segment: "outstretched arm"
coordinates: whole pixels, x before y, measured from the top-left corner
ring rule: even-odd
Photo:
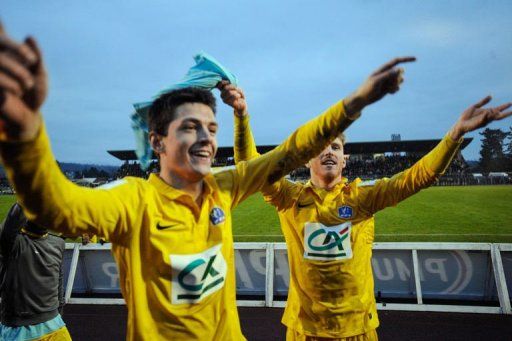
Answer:
[[[486,126],[489,123],[512,115],[511,111],[506,110],[512,106],[512,102],[490,108],[483,108],[491,99],[490,95],[464,111],[451,129],[440,143],[430,152],[408,169],[389,178],[381,179],[374,182],[362,183],[360,189],[360,206],[370,214],[389,206],[393,206],[422,189],[430,186],[445,172],[456,153],[462,141],[464,134]]]
[[[452,128],[449,133],[453,140],[457,140],[463,137],[467,133],[486,126],[493,121],[501,120],[512,115],[512,111],[506,111],[512,106],[512,102],[506,103],[499,106],[488,108],[482,108],[491,101],[492,97],[491,96],[487,96],[468,108],[463,112]]]
[[[0,153],[8,177],[15,190],[19,201],[23,208],[28,219],[43,226],[48,226],[57,231],[72,235],[78,235],[86,231],[107,236],[111,239],[118,240],[124,235],[131,233],[127,227],[126,216],[127,207],[135,203],[128,203],[126,195],[120,192],[131,190],[132,184],[121,186],[113,190],[92,190],[79,187],[67,180],[58,167],[52,154],[39,110],[46,97],[48,83],[42,56],[34,38],[28,38],[22,43],[18,43],[8,37],[0,23]]]
[[[46,70],[42,58],[41,52],[35,40],[31,37],[26,38],[23,43],[18,43],[12,40],[6,33],[0,22],[0,64],[2,72],[0,72],[0,141],[23,141],[33,139],[36,135],[40,128],[42,120],[38,110],[45,100],[47,93],[48,83]]]
[[[316,155],[341,132],[345,130],[352,122],[360,116],[361,111],[364,107],[377,101],[387,94],[397,92],[402,79],[403,70],[395,67],[399,64],[415,60],[412,56],[396,59],[380,68],[369,77],[352,95],[330,107],[321,115],[307,123],[298,129],[286,140],[272,151],[247,162],[242,162],[237,165],[235,175],[242,179],[234,182],[240,185],[234,189],[234,205],[247,196],[275,182],[292,170],[303,164]]]

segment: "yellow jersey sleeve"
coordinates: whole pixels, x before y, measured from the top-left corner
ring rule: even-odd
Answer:
[[[234,155],[235,163],[237,164],[242,161],[247,161],[257,157],[260,155],[257,151],[255,142],[250,125],[250,119],[249,115],[241,117],[235,115],[234,126]],[[271,184],[264,185],[261,191],[263,193],[265,201],[273,204],[277,207],[280,207],[290,200],[284,200],[289,197],[286,196],[288,183],[283,177],[281,179]]]
[[[282,177],[281,179],[274,183],[270,185],[264,186],[261,191],[266,202],[272,205],[279,211],[285,211],[293,206],[300,193],[301,189],[301,185],[300,185]]]
[[[257,151],[255,141],[249,123],[250,119],[248,115],[241,117],[235,115],[234,124],[234,155],[235,163],[242,161],[250,160],[260,155]]]
[[[61,171],[51,152],[49,140],[43,124],[37,136],[33,141],[15,142],[0,142],[0,152],[7,175],[28,218],[43,226],[70,236],[79,236],[85,233],[102,235],[113,241],[121,241],[132,232],[128,227],[127,221],[139,211],[136,196],[126,194],[138,189],[138,181],[133,180],[122,180],[113,189],[93,189],[81,187],[68,180]]]
[[[292,170],[300,166],[319,153],[341,132],[345,130],[353,121],[346,116],[343,101],[339,101],[317,117],[311,120],[299,128],[293,133],[280,145],[271,151],[248,161],[239,162],[236,166],[232,176],[235,177],[231,193],[232,197],[232,207],[236,207],[239,203],[252,194],[276,182]]]
[[[453,141],[449,135],[446,135],[436,147],[418,161],[411,167],[404,171],[396,174],[392,177],[371,181],[365,181],[357,184],[359,191],[359,206],[370,215],[389,206],[393,206],[424,188],[429,187],[445,172],[459,148],[463,140]]]

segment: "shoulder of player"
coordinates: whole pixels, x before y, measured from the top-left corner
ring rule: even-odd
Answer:
[[[216,184],[221,188],[226,187],[231,187],[234,181],[236,171],[236,167],[237,166],[233,165],[232,166],[218,167],[212,168],[211,177]]]

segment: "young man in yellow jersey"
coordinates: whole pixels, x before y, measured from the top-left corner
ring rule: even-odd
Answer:
[[[212,175],[210,167],[217,148],[216,137],[215,100],[210,92],[192,88],[175,91],[157,98],[150,110],[150,138],[152,146],[159,157],[161,171],[146,180],[128,177],[113,184],[108,188],[89,189],[76,186],[66,179],[55,162],[39,109],[47,94],[47,79],[41,55],[34,39],[29,38],[22,43],[14,42],[0,28],[0,154],[8,177],[29,219],[68,235],[97,234],[106,237],[112,244],[112,252],[119,268],[120,286],[128,308],[127,340],[243,340],[237,313],[233,240],[231,225],[231,210],[243,200],[266,185],[274,182],[318,153],[340,132],[352,123],[360,109],[397,90],[402,77],[396,65],[412,58],[396,59],[367,80],[361,88],[346,99],[335,104],[320,116],[301,127],[273,151]]]
[[[344,148],[344,136],[339,136],[319,154],[306,164],[311,173],[311,180],[305,184],[290,182],[284,178],[262,189],[265,199],[277,208],[282,230],[287,244],[290,273],[290,283],[286,308],[282,321],[287,327],[287,340],[377,340],[376,328],[379,324],[377,315],[371,261],[374,232],[374,214],[378,211],[396,204],[424,188],[429,187],[444,173],[458,149],[465,133],[485,126],[492,121],[502,119],[512,114],[506,111],[511,103],[492,108],[483,108],[492,98],[488,97],[465,110],[452,128],[437,146],[410,168],[389,178],[363,182],[359,179],[349,183],[341,174],[345,165]],[[258,156],[250,127],[246,107],[239,104],[235,119],[235,162],[249,160]],[[223,82],[220,86],[225,102],[237,104],[238,98],[243,98],[243,93],[232,85]]]

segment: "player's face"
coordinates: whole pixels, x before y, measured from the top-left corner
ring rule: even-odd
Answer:
[[[343,144],[340,138],[337,138],[329,145],[316,157],[310,160],[308,164],[313,175],[326,180],[334,178],[341,175],[342,171],[345,166],[345,161]]]
[[[217,150],[216,134],[218,129],[218,125],[213,112],[209,106],[201,103],[186,103],[176,107],[176,118],[169,124],[167,136],[163,137],[164,151],[161,155],[162,169],[165,169],[173,175],[187,181],[194,182],[198,181],[205,177],[211,170],[211,165]]]

